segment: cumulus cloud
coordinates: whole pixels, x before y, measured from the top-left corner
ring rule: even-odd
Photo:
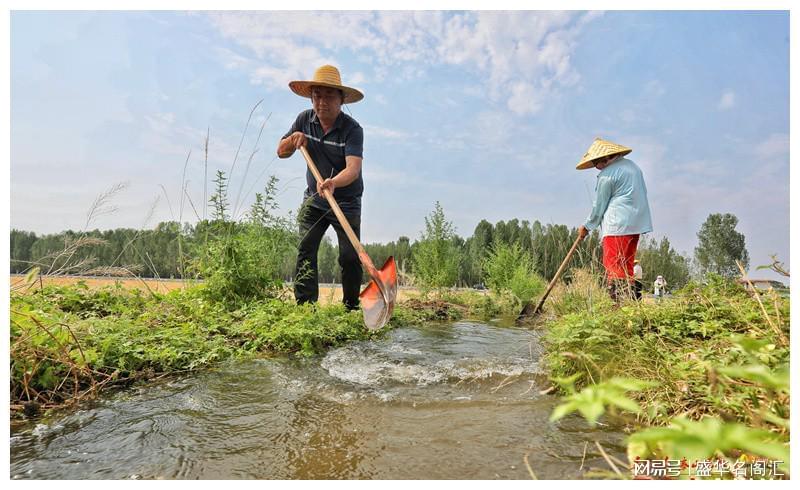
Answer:
[[[577,83],[580,77],[570,61],[579,36],[587,24],[598,17],[599,13],[551,12],[216,12],[207,14],[211,24],[246,53],[219,50],[225,67],[249,72],[252,83],[282,88],[288,80],[308,77],[311,68],[326,63],[338,64],[344,73],[344,82],[353,84],[384,79],[388,76],[410,78],[422,76],[427,66],[441,63],[458,66],[478,77],[492,100],[504,103],[517,114],[531,114],[539,111],[544,100],[559,88]],[[373,67],[373,73],[359,73],[336,58],[339,51],[353,52],[358,60]]]
[[[726,110],[730,109],[734,107],[736,102],[736,97],[734,92],[730,90],[726,90],[722,95],[718,104],[718,110]]]

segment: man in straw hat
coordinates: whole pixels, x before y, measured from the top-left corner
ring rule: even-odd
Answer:
[[[645,182],[640,168],[632,161],[623,157],[633,150],[602,139],[597,137],[576,167],[580,170],[594,167],[600,171],[597,177],[596,194],[592,210],[585,222],[579,229],[579,234],[583,237],[600,225],[602,229],[603,262],[606,273],[610,295],[618,304],[623,295],[630,296],[634,274],[633,265],[640,234],[652,231],[652,224]]]
[[[339,247],[339,263],[342,269],[343,302],[348,309],[358,309],[362,270],[358,256],[323,195],[323,188],[331,191],[355,233],[360,238],[361,199],[363,191],[363,182],[361,173],[363,146],[363,129],[356,120],[340,111],[343,104],[359,102],[364,95],[356,89],[343,85],[338,68],[325,64],[316,70],[312,80],[290,82],[289,87],[297,95],[311,99],[312,108],[301,112],[278,144],[277,153],[280,158],[287,158],[304,145],[325,180],[319,185],[310,170],[306,171],[307,187],[304,194],[305,200],[299,218],[301,240],[296,264],[294,293],[298,303],[317,302],[319,293],[317,256],[320,243],[329,225],[333,226],[337,234]]]

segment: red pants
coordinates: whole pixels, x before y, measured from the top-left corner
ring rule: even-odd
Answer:
[[[633,276],[633,272],[634,260],[640,235],[610,236],[603,237],[603,263],[609,280],[618,279],[623,279],[632,280]]]

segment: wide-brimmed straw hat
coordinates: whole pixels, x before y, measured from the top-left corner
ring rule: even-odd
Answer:
[[[344,99],[343,103],[353,103],[362,100],[364,97],[363,93],[354,88],[342,85],[340,73],[338,69],[331,65],[323,65],[316,70],[312,80],[304,81],[290,81],[289,86],[294,93],[303,97],[311,98],[311,88],[314,86],[328,87],[342,90],[344,94]]]
[[[594,167],[596,159],[614,155],[624,156],[630,153],[632,149],[604,140],[598,137],[594,141],[575,168],[580,170]]]

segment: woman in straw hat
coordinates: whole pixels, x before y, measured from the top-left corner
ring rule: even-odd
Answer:
[[[603,262],[608,282],[609,291],[615,302],[619,303],[623,294],[629,296],[632,290],[634,259],[640,235],[652,231],[652,224],[645,182],[640,168],[632,161],[623,157],[633,150],[602,139],[597,137],[576,167],[580,170],[594,167],[600,171],[597,178],[596,195],[591,213],[578,231],[583,238],[592,230],[601,225],[602,232]]]
[[[355,233],[360,238],[361,199],[363,191],[363,182],[361,173],[363,146],[363,129],[356,120],[340,111],[343,104],[357,102],[364,97],[359,90],[343,85],[337,67],[325,64],[316,70],[312,80],[290,82],[289,87],[296,95],[311,99],[312,109],[301,112],[279,143],[277,153],[280,158],[289,158],[300,146],[305,146],[325,180],[319,185],[310,170],[306,171],[307,187],[304,194],[305,200],[299,217],[301,241],[299,245],[295,276],[295,297],[298,303],[317,302],[319,293],[317,256],[320,243],[329,225],[333,226],[337,234],[339,247],[339,263],[342,269],[343,302],[348,309],[358,309],[362,270],[358,256],[323,195],[323,188],[331,191]]]

